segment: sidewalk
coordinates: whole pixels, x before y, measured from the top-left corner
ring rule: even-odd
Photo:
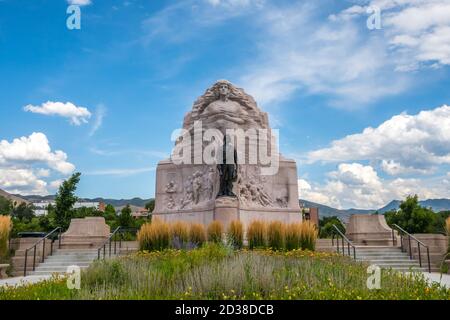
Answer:
[[[7,286],[19,286],[36,283],[41,281],[46,280],[51,278],[51,275],[37,275],[35,276],[24,276],[9,278],[4,279],[0,279],[0,287]]]
[[[448,274],[442,274],[442,280],[441,278],[441,274],[433,272],[434,273],[423,272],[424,277],[429,281],[429,283],[435,282],[440,284],[450,289],[450,275]]]

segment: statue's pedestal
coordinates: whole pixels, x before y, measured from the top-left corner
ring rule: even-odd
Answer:
[[[235,197],[230,197],[226,196],[224,197],[220,197],[215,200],[214,216],[214,220],[220,221],[224,225],[225,231],[233,220],[239,220],[239,200]]]

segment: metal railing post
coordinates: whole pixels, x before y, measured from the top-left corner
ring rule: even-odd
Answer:
[[[411,246],[411,237],[409,234],[408,238],[409,240],[409,245],[410,257],[411,261],[413,258]]]
[[[36,253],[36,246],[34,246],[34,250],[33,261],[33,271],[35,271],[35,267]]]
[[[26,276],[27,264],[28,249],[26,251],[25,249],[25,254],[24,269],[24,277]]]
[[[111,239],[109,242],[109,257],[111,257],[111,247],[112,243],[111,245]]]
[[[45,238],[44,236],[43,243],[42,258],[42,263],[45,259]]]
[[[345,250],[344,239],[342,236],[342,248],[343,252],[342,252],[344,256],[345,254]]]
[[[419,264],[421,268],[422,266],[421,251],[420,250],[420,243],[418,243],[418,248],[419,260]]]
[[[395,238],[394,229],[390,229],[392,230],[392,236],[393,246],[395,246]]]
[[[430,258],[429,249],[430,248],[426,247],[427,251],[428,265],[429,273],[431,273],[431,265]]]

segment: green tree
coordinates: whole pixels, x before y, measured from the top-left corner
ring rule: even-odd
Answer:
[[[132,212],[129,204],[122,209],[120,214],[118,218],[118,222],[120,226],[125,227],[132,227],[134,224],[133,218],[131,214]]]
[[[18,205],[13,206],[11,213],[11,217],[12,216],[20,220],[20,221],[27,222],[31,221],[35,216],[34,213],[34,206],[30,204],[27,204],[22,202]]]
[[[422,207],[419,203],[418,196],[414,195],[415,196],[409,196],[403,201],[401,203],[398,211],[390,211],[385,213],[385,217],[388,224],[391,225],[396,224],[405,230],[410,233],[432,233],[434,228],[433,227],[436,219],[436,215],[431,209]]]
[[[106,205],[104,214],[105,220],[115,220],[117,217],[115,208],[111,204],[107,204],[109,205]]]
[[[155,205],[155,201],[156,200],[152,199],[150,201],[145,204],[145,208],[150,212],[148,213],[152,213],[154,209]]]
[[[75,195],[76,188],[80,180],[81,173],[78,172],[73,174],[70,178],[62,183],[57,194],[55,198],[55,206],[56,224],[64,229],[68,228],[71,219],[74,214],[73,209],[74,204],[79,200]]]
[[[345,226],[337,216],[332,216],[330,217],[323,217],[323,218],[319,220],[320,236],[320,238],[330,238],[335,231],[333,225],[336,225],[339,230],[343,233],[345,234]]]
[[[0,215],[10,215],[11,213],[13,204],[12,203],[10,200],[2,196],[0,196]]]

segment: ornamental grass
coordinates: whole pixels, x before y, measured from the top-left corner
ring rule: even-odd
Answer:
[[[159,219],[155,219],[150,223],[146,223],[142,226],[138,232],[137,237],[139,247],[141,251],[147,250],[148,251],[158,251],[163,250],[169,248],[170,242],[170,228],[168,224]]]
[[[8,242],[10,233],[12,226],[12,222],[10,216],[5,216],[1,215],[0,218],[0,260],[7,256],[8,252]]]
[[[207,229],[208,242],[209,241],[215,243],[222,243],[223,225],[220,221],[215,220],[210,223]]]
[[[189,237],[191,242],[197,246],[200,247],[206,242],[207,237],[204,225],[199,223],[194,223],[190,225],[189,232]]]
[[[273,250],[282,250],[284,249],[285,241],[285,225],[279,221],[273,221],[268,224],[267,231],[267,245]]]
[[[253,220],[249,225],[247,229],[247,235],[248,245],[250,249],[262,248],[266,247],[267,229],[266,223],[264,221],[258,220]]]
[[[229,244],[235,248],[236,249],[241,249],[243,246],[244,230],[242,222],[239,220],[233,220],[230,224],[227,231],[227,236]]]

